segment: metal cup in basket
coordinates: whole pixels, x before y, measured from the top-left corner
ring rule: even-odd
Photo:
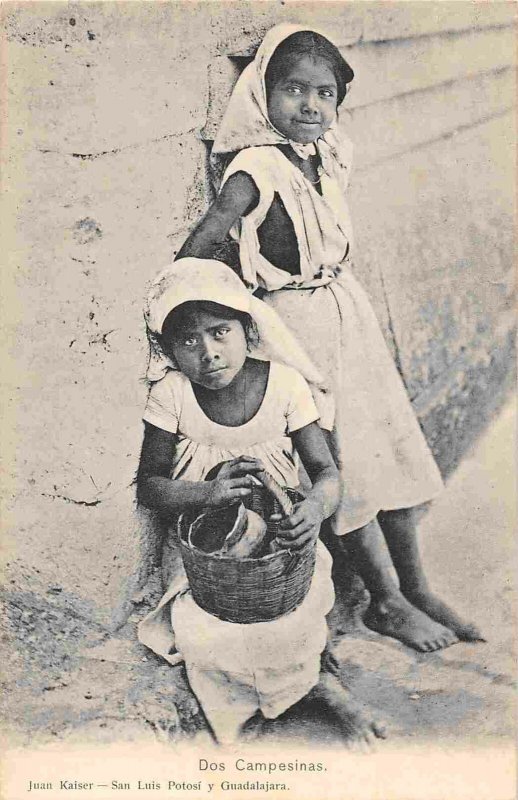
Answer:
[[[189,543],[189,534],[193,525],[198,524],[202,515],[182,514],[178,522],[179,545],[193,597],[197,604],[207,612],[223,620],[236,623],[252,623],[270,621],[293,611],[302,603],[308,593],[314,571],[316,547],[314,542],[309,542],[299,550],[293,551],[283,549],[256,557],[238,559],[219,552],[207,552]],[[270,490],[263,486],[256,486],[245,505],[265,519],[267,523],[266,547],[276,537],[279,522],[269,522],[270,515],[283,513],[280,503]],[[211,509],[204,512],[206,528],[214,528],[214,538],[218,545],[223,542],[227,533],[235,522],[239,507],[235,505],[221,509]],[[294,504],[304,498],[298,491],[288,489],[283,490]]]

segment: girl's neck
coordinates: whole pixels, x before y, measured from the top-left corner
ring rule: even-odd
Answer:
[[[216,390],[207,389],[198,384],[192,383],[193,392],[200,408],[207,417],[215,423],[229,427],[238,427],[247,423],[257,414],[262,404],[267,388],[269,373],[269,362],[258,361],[254,359],[247,358],[242,368],[231,383],[226,387]]]
[[[318,154],[311,156],[307,159],[302,159],[293,149],[290,144],[278,144],[277,147],[293,165],[299,169],[309,182],[314,186],[316,191],[321,194],[319,169],[321,166],[321,160]]]
[[[293,140],[289,140],[289,144],[290,146],[296,154],[298,156],[303,160],[307,160],[309,157],[313,157],[318,154],[316,142],[312,142],[307,144],[302,144],[297,142]]]

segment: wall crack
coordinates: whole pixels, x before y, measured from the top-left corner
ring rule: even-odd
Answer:
[[[90,153],[68,152],[63,152],[49,148],[38,148],[38,151],[43,154],[53,154],[65,157],[69,157],[87,161],[92,161],[105,156],[117,155],[123,152],[134,150],[148,145],[157,143],[168,140],[172,140],[196,134],[198,128],[193,128],[188,130],[173,134],[169,134],[156,138],[108,150]]]
[[[76,500],[67,496],[57,493],[55,494],[42,492],[40,496],[46,497],[52,499],[59,499],[64,501],[68,503],[90,507],[99,505],[102,501],[101,499],[97,499],[92,501],[88,501]]]

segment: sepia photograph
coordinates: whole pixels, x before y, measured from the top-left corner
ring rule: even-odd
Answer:
[[[300,800],[513,800],[516,795],[516,294],[516,3],[485,0],[5,0],[1,5],[0,183],[2,190],[1,622],[0,795],[4,800],[205,798]]]

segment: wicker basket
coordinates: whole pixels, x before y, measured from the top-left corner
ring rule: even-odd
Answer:
[[[178,526],[180,549],[194,600],[205,611],[223,620],[238,623],[252,623],[270,621],[293,611],[300,605],[308,593],[314,569],[316,548],[314,542],[310,542],[298,551],[283,550],[257,558],[238,559],[202,551],[187,544],[187,536],[194,517],[183,514],[179,519]],[[279,507],[271,494],[258,488],[247,505],[267,519],[271,513],[279,512]],[[268,525],[268,537],[274,539],[279,523]],[[294,503],[303,497],[296,492],[287,490]]]

